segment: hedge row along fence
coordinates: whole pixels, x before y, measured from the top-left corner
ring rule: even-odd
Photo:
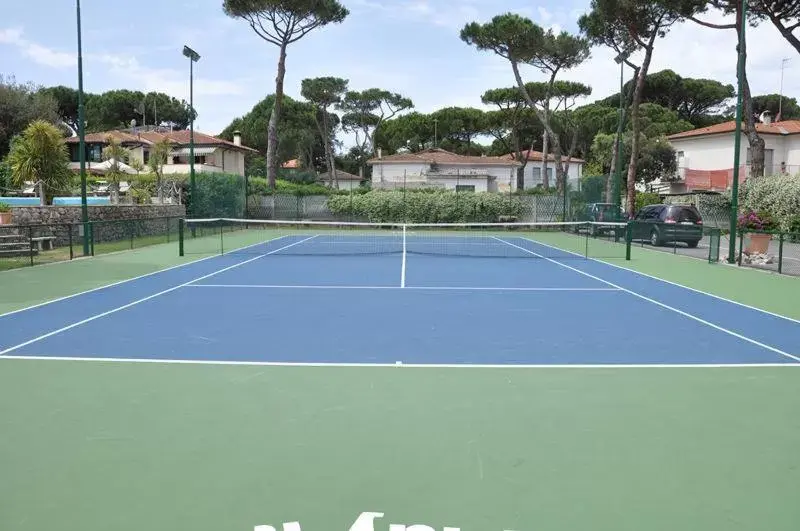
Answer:
[[[373,222],[441,223],[474,222],[496,222],[503,219],[517,219],[523,212],[523,205],[519,198],[508,194],[486,193],[456,193],[452,191],[403,192],[402,190],[374,190],[367,193],[350,196],[335,195],[328,198],[328,207],[335,215],[363,219]]]

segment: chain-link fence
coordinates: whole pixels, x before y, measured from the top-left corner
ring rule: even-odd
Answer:
[[[179,217],[163,217],[159,218],[91,221],[85,226],[81,223],[13,225],[0,225],[0,270],[72,260],[84,256],[83,246],[85,229],[88,241],[88,256],[93,256],[177,241]]]
[[[424,220],[414,218],[420,214],[414,211],[424,204],[440,209],[443,217],[453,217],[462,222],[484,221],[556,222],[573,219],[570,200],[556,195],[480,193],[429,189],[402,189],[396,190],[353,191],[328,195],[303,195],[277,194],[247,197],[247,218],[254,219],[281,220],[411,222]],[[376,218],[375,211],[384,207],[392,213],[380,213],[380,219]],[[210,216],[215,217],[235,217],[231,216]],[[436,219],[443,222],[448,219]]]
[[[745,230],[739,232],[738,256],[737,260],[738,266],[755,268],[795,276],[800,276],[800,233],[782,232],[762,232]]]

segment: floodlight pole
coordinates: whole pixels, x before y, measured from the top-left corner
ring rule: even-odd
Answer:
[[[624,94],[624,61],[629,56],[629,52],[623,51],[614,59],[620,66],[620,87],[617,129],[615,143],[616,143],[615,164],[615,173],[612,184],[612,190],[613,202],[618,213],[620,211],[621,201],[621,186],[622,180],[621,161],[622,133],[624,122],[624,105],[625,101]]]
[[[747,0],[741,0],[740,10],[741,14],[738,54],[737,77],[737,100],[735,124],[734,149],[734,163],[731,194],[730,237],[728,257],[727,262],[733,264],[736,260],[736,246],[738,207],[738,196],[740,165],[741,139],[743,94],[743,79],[745,67],[745,34],[747,18]]]
[[[86,155],[85,150],[85,131],[84,116],[85,112],[84,105],[83,82],[82,55],[81,20],[80,0],[76,0],[77,30],[77,38],[78,52],[77,56],[78,68],[78,125],[79,147],[79,166],[81,185],[81,218],[83,226],[83,255],[87,257],[90,253],[89,246],[89,224],[87,198]]]
[[[194,118],[195,114],[193,102],[193,64],[198,61],[200,57],[198,53],[187,46],[183,47],[183,55],[190,59],[190,74],[189,78],[190,84],[190,132],[189,151],[190,173],[190,195],[189,212],[187,212],[190,218],[194,214],[196,199],[196,191],[194,145]]]

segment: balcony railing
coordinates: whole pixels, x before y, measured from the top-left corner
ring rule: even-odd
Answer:
[[[684,183],[686,187],[687,191],[699,190],[710,191],[724,191],[732,188],[734,168],[705,170],[681,167],[678,170],[675,181]],[[791,174],[800,173],[800,165],[773,164],[765,167],[764,175]],[[745,182],[750,175],[750,164],[740,165],[739,178],[740,183]]]

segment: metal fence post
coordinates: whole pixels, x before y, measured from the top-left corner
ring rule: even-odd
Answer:
[[[778,267],[778,273],[781,274],[782,272],[783,252],[784,234],[782,231],[779,235],[779,244]]]
[[[72,231],[73,225],[69,224],[71,225],[66,226],[68,227],[68,236],[69,246],[70,256],[70,260],[73,260],[74,256],[73,249],[73,242]]]
[[[633,221],[629,221],[626,226],[625,234],[626,248],[626,261],[631,261],[632,227]]]
[[[742,264],[743,244],[744,234],[744,230],[743,230],[739,232],[739,238],[738,261],[738,265],[741,266]],[[735,245],[735,235],[732,241],[733,245]]]
[[[30,265],[33,266],[34,264],[34,254],[33,231],[33,226],[29,224],[28,229],[29,249],[29,253]]]

